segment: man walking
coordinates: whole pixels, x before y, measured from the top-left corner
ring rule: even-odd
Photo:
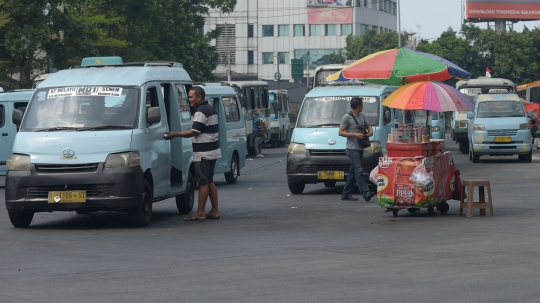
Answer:
[[[220,213],[218,207],[218,196],[217,189],[214,183],[213,178],[216,161],[221,155],[218,138],[218,115],[214,108],[205,101],[205,92],[201,87],[195,86],[189,91],[188,98],[190,105],[194,110],[192,118],[192,129],[182,132],[171,132],[165,133],[165,139],[169,140],[176,137],[192,138],[194,164],[196,176],[196,180],[199,184],[198,208],[195,214],[184,218],[185,221],[195,221],[209,219],[220,219]],[[208,197],[210,198],[212,208],[210,212],[205,215],[205,208]]]
[[[354,189],[355,183],[358,187],[360,192],[366,201],[370,201],[374,194],[374,193],[370,191],[363,177],[362,164],[364,150],[357,141],[365,136],[369,137],[373,135],[372,127],[367,121],[363,113],[361,113],[363,109],[363,99],[356,97],[351,99],[351,111],[343,116],[338,135],[347,138],[346,147],[346,153],[351,161],[351,167],[342,193],[341,200],[359,200],[351,195]],[[363,126],[368,130],[368,134],[359,133],[359,126]]]
[[[261,154],[259,149],[259,145],[263,143],[265,139],[266,133],[266,128],[265,123],[259,123],[259,119],[260,111],[258,108],[254,108],[252,116],[253,122],[254,147],[255,157],[260,158],[265,156]]]

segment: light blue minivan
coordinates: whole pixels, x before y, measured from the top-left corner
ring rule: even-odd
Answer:
[[[486,155],[495,156],[507,156],[517,154],[520,161],[530,163],[532,160],[532,136],[530,130],[530,123],[528,117],[532,117],[532,111],[525,113],[525,109],[523,103],[517,94],[481,94],[476,97],[475,107],[474,111],[466,113],[469,120],[468,130],[469,146],[469,159],[474,163],[478,163],[480,156]]]
[[[34,91],[34,90],[29,89],[27,90],[14,90],[2,93],[0,93],[0,176],[4,176],[6,173],[6,162],[10,157],[15,136],[17,132],[17,126],[12,121],[11,115],[12,115],[14,109],[18,109],[24,112],[31,97]]]
[[[317,87],[310,91],[306,96],[301,106],[288,150],[286,171],[289,190],[294,194],[301,194],[304,190],[305,184],[324,183],[326,187],[334,187],[337,181],[345,181],[347,177],[351,164],[346,154],[346,138],[340,137],[338,133],[342,117],[350,111],[350,100],[354,97],[364,97],[364,103],[363,112],[373,129],[374,135],[370,138],[372,142],[371,147],[364,149],[363,168],[364,177],[367,180],[372,169],[376,167],[386,147],[388,136],[391,132],[392,122],[395,118],[401,119],[401,111],[382,106],[382,101],[398,87],[358,82],[357,83],[342,83]]]
[[[11,222],[15,227],[27,227],[31,222],[35,212],[65,211],[75,211],[80,214],[94,211],[113,210],[127,212],[134,226],[146,226],[151,220],[153,202],[175,197],[178,210],[182,213],[189,213],[193,208],[195,184],[193,175],[191,138],[170,141],[164,139],[164,133],[169,131],[178,132],[191,129],[191,115],[186,93],[192,85],[192,79],[179,63],[145,62],[123,64],[121,57],[100,57],[96,58],[85,58],[80,66],[58,72],[43,81],[36,90],[24,114],[16,108],[13,112],[13,122],[21,126],[13,145],[13,152],[7,163],[5,202]]]
[[[219,128],[219,139],[222,158],[218,159],[215,168],[215,174],[219,174],[224,173],[226,182],[230,184],[236,183],[237,179],[240,174],[240,169],[245,166],[246,153],[247,149],[246,130],[244,116],[242,112],[241,105],[234,89],[231,86],[201,85],[205,92],[206,98],[218,113]]]

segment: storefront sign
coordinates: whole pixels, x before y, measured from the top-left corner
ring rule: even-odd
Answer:
[[[308,24],[352,24],[353,20],[353,8],[308,8]]]

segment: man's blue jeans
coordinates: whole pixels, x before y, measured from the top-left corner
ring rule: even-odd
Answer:
[[[366,182],[363,177],[362,164],[364,150],[346,149],[346,155],[350,158],[351,162],[351,167],[342,193],[342,197],[347,197],[351,195],[354,190],[354,186],[357,185],[362,196],[365,197],[371,192]]]

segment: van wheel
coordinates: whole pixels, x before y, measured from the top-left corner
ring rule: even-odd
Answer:
[[[305,188],[305,183],[299,182],[288,182],[288,186],[291,193],[296,194],[302,194]]]
[[[475,163],[479,163],[479,159],[481,157],[473,151],[471,151],[472,158],[472,162]]]
[[[13,226],[18,228],[27,227],[31,224],[34,215],[34,211],[21,211],[23,212],[12,211],[8,210],[8,214],[11,222]]]
[[[272,148],[276,148],[278,145],[278,141],[276,140],[272,140],[271,142],[271,146]]]
[[[231,160],[230,172],[224,173],[225,178],[227,183],[229,184],[233,184],[236,183],[238,175],[239,169],[238,159],[236,155],[233,155],[232,159]]]
[[[191,172],[188,172],[188,182],[186,186],[186,191],[182,194],[176,196],[176,203],[178,211],[182,214],[187,214],[191,212],[193,208],[194,204],[195,191],[196,183],[194,178]]]
[[[133,208],[129,210],[129,215],[132,225],[139,227],[143,227],[148,225],[151,219],[152,213],[152,206],[153,196],[152,189],[149,183],[146,179],[143,179],[141,191],[139,194],[139,201],[137,201],[137,205]]]
[[[531,163],[532,161],[532,148],[531,150],[525,157],[525,163]]]

